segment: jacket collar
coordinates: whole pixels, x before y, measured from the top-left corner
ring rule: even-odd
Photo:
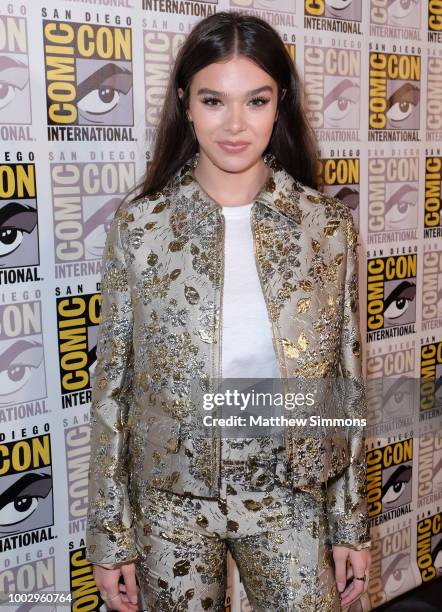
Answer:
[[[304,189],[302,185],[283,169],[273,153],[266,153],[263,158],[270,171],[267,179],[253,200],[286,217],[300,224],[301,218],[301,212],[297,203]],[[221,205],[211,198],[199,183],[194,174],[194,170],[198,161],[198,153],[195,153],[178,171],[175,176],[180,190],[184,190],[185,197],[191,204],[188,211],[193,223],[197,224],[209,214],[221,208]]]

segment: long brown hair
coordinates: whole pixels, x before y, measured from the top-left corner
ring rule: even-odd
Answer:
[[[135,187],[142,190],[132,201],[137,200],[161,190],[180,167],[188,161],[190,157],[198,151],[198,145],[193,128],[185,113],[188,108],[190,85],[194,74],[211,63],[225,61],[234,56],[244,56],[253,61],[273,78],[278,84],[278,114],[269,143],[264,153],[273,153],[281,166],[294,178],[306,185],[317,188],[317,143],[313,132],[307,120],[303,106],[303,86],[297,70],[278,32],[261,18],[233,11],[223,11],[204,18],[195,25],[178,52],[170,77],[156,134],[152,159],[148,164],[143,183]],[[184,93],[181,100],[176,91],[181,87]],[[285,95],[281,95],[282,89],[286,89]]]

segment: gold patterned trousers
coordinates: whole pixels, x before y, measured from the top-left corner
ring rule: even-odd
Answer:
[[[274,453],[270,456],[265,450],[266,439],[221,439],[221,475],[218,499],[184,496],[151,488],[147,489],[143,504],[143,521],[134,525],[139,558],[135,565],[144,610],[157,612],[202,611],[224,611],[227,581],[226,568],[226,554],[230,551],[236,563],[250,604],[255,612],[319,611],[324,612],[341,610],[334,575],[331,548],[327,542],[327,523],[325,515],[325,491],[319,488],[316,495],[290,488],[286,460]]]

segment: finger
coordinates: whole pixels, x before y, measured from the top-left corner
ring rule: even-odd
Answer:
[[[121,597],[118,598],[115,598],[111,600],[105,600],[106,605],[109,610],[120,612],[136,612],[137,608],[134,604],[122,602]]]
[[[352,583],[351,581],[349,585],[348,582],[353,576],[353,570],[351,564],[347,566],[346,576],[347,580],[346,585],[348,584],[344,590],[340,593],[341,598],[346,596],[352,589]]]
[[[138,600],[138,590],[136,582],[135,564],[131,563],[121,568],[123,575],[126,588],[126,593],[131,603],[136,604]]]
[[[344,590],[340,593],[341,601],[346,598],[353,593],[354,587],[354,581],[353,581],[349,583]]]
[[[345,608],[352,605],[357,601],[360,599],[362,594],[359,594],[345,603],[344,604],[341,600],[341,604],[342,608]]]
[[[346,557],[340,555],[335,557],[334,561],[335,565],[335,578],[338,590],[340,593],[344,590],[346,583]]]
[[[341,605],[344,606],[354,601],[362,595],[364,585],[363,581],[353,580],[352,585],[353,588],[351,590],[346,596],[341,598]]]

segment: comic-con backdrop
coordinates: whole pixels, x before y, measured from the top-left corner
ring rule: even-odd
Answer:
[[[195,0],[168,2],[157,0],[0,0],[0,199],[0,592],[8,594],[72,590],[74,610],[90,611],[104,609],[84,555],[89,453],[89,414],[97,332],[100,316],[100,263],[106,233],[118,203],[141,178],[149,158],[171,65],[191,26],[202,17],[221,10],[238,10],[262,16],[279,31],[305,82],[305,104],[321,145],[321,189],[349,205],[359,233],[360,273],[365,376],[370,385],[367,492],[373,540],[373,560],[369,590],[357,609],[369,610],[422,583],[436,579],[442,570],[442,431],[437,399],[442,373],[442,252],[441,229],[442,129],[442,0]],[[226,611],[251,610],[231,557]]]

